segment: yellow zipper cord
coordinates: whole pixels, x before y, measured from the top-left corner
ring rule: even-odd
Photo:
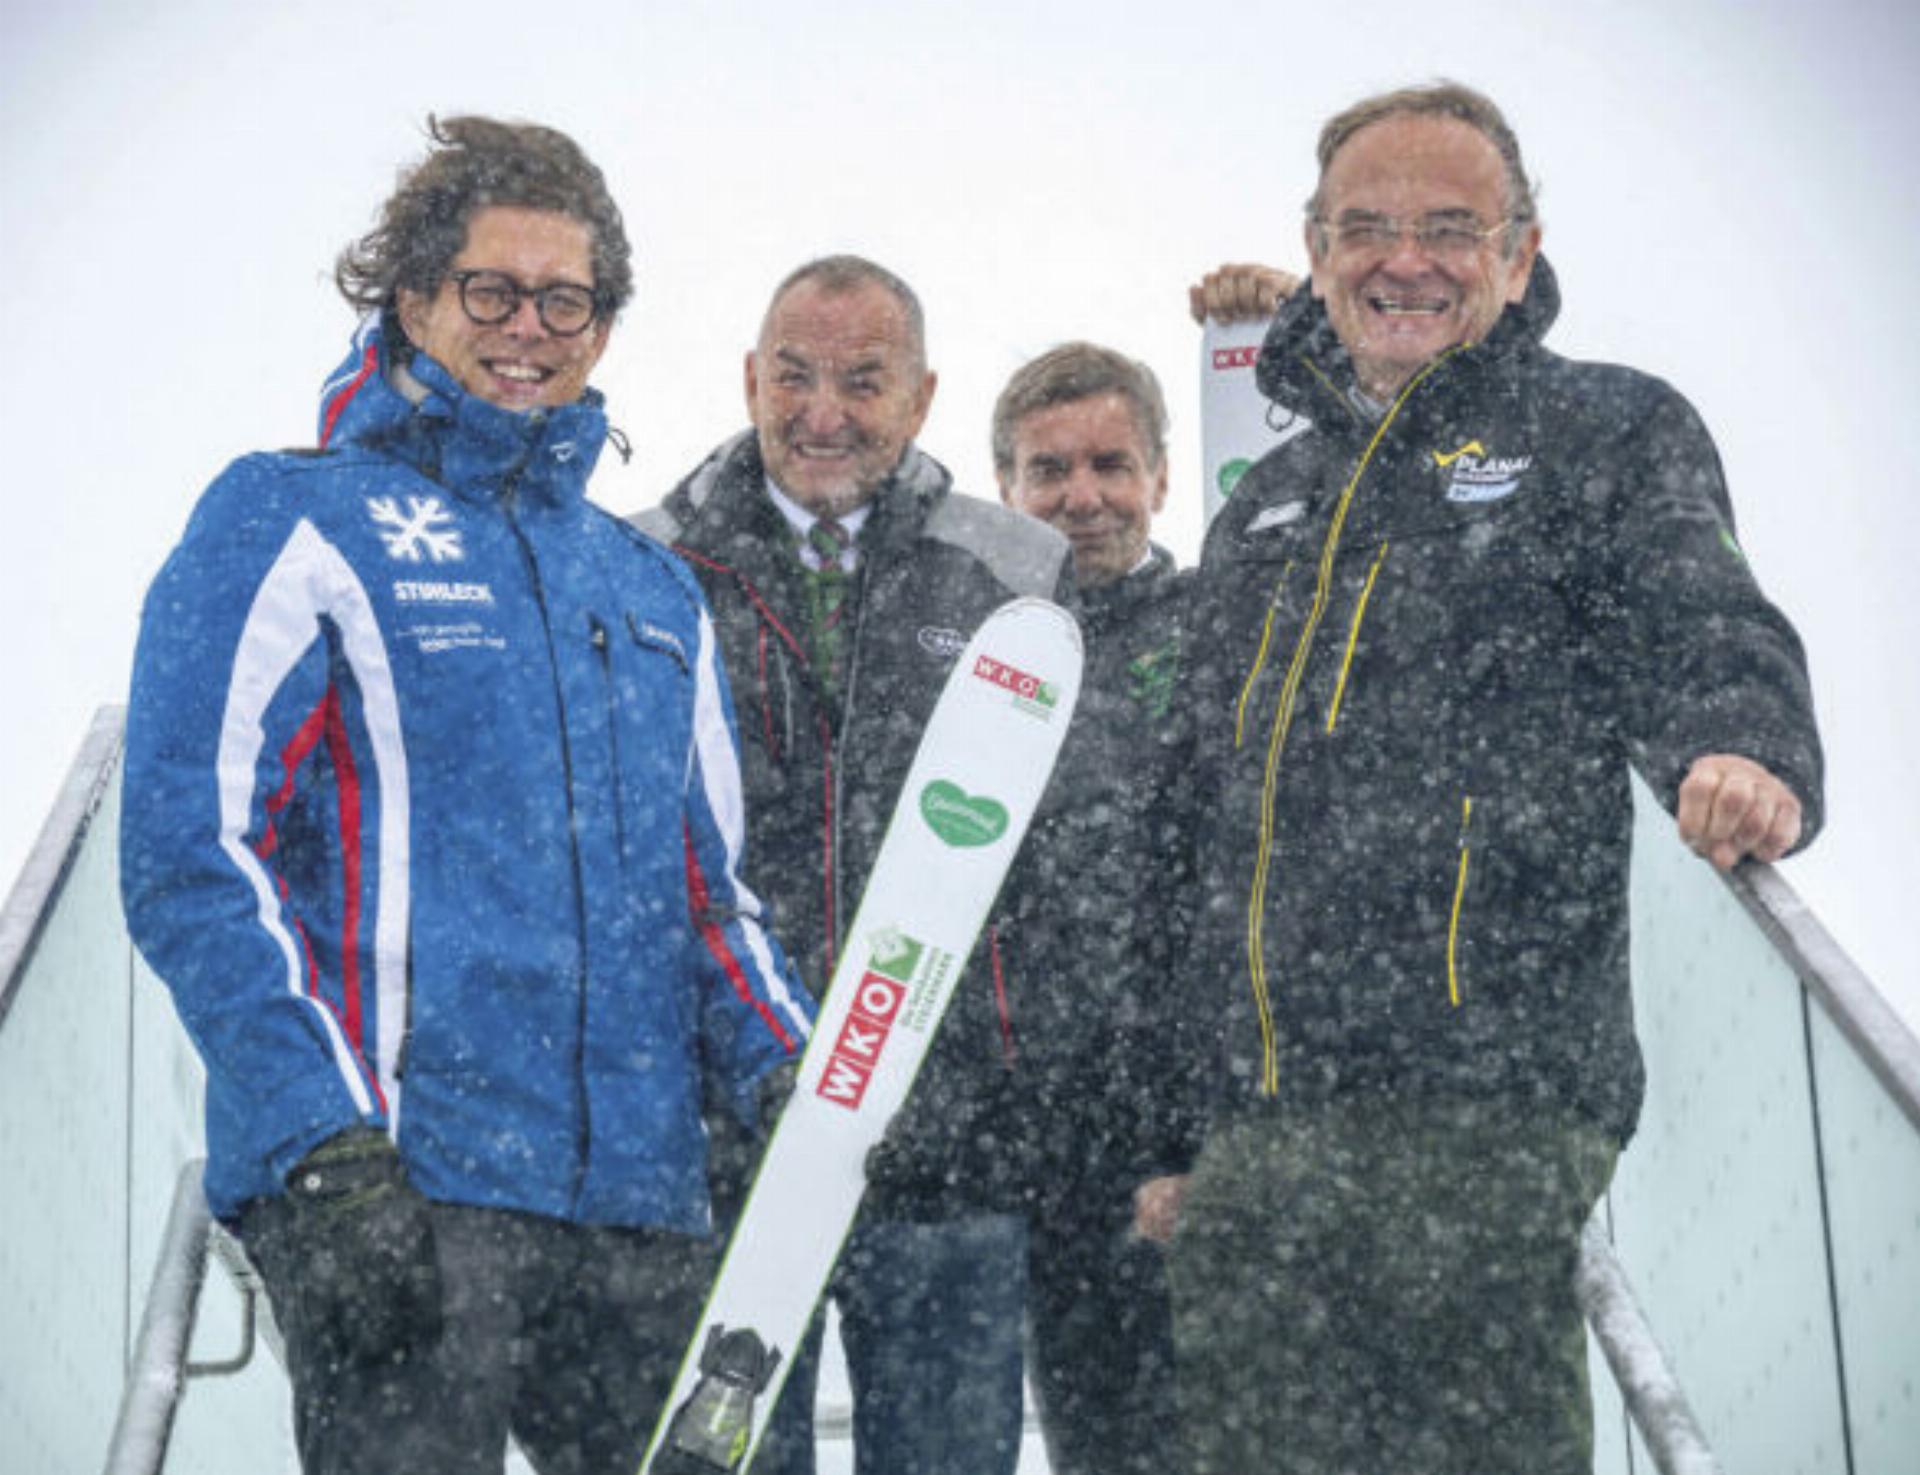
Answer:
[[[1269,744],[1262,793],[1259,840],[1248,917],[1248,953],[1251,985],[1262,1039],[1262,1063],[1258,1092],[1267,1098],[1279,1094],[1278,1063],[1270,996],[1263,953],[1264,903],[1270,868],[1274,824],[1273,811],[1280,757],[1312,644],[1328,600],[1334,561],[1344,523],[1357,487],[1385,435],[1412,392],[1456,350],[1450,350],[1431,361],[1405,385],[1374,430],[1338,502],[1322,549],[1315,594],[1278,699]]]
[[[1468,795],[1463,801],[1456,886],[1449,924],[1447,948],[1447,968],[1450,998],[1453,1006],[1458,1007],[1461,1003],[1457,964],[1457,949],[1460,919],[1467,887],[1471,849],[1468,834],[1471,820],[1472,798]]]
[[[1383,540],[1358,601],[1325,729],[1330,735],[1334,730],[1355,651],[1365,611],[1378,575],[1388,553],[1389,543]]]
[[[1252,692],[1264,667],[1280,600],[1286,579],[1292,567],[1292,561],[1288,560],[1283,566],[1272,592],[1259,648],[1236,705],[1235,749],[1242,745],[1246,707]]]
[[[1321,369],[1310,359],[1303,354],[1299,356],[1298,361],[1332,396],[1345,402],[1347,397]]]

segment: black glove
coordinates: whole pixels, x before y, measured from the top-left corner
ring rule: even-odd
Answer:
[[[436,1340],[441,1330],[441,1289],[428,1202],[410,1183],[398,1153],[384,1131],[357,1127],[327,1140],[301,1160],[287,1178],[292,1234],[297,1238],[303,1267],[298,1294],[301,1317],[326,1352],[348,1363],[393,1360]]]

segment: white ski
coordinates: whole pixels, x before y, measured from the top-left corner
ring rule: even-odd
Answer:
[[[758,1441],[856,1214],[864,1186],[864,1159],[906,1097],[1047,782],[1078,699],[1083,649],[1075,620],[1049,601],[1028,598],[1011,601],[983,622],[957,661],[920,741],[798,1072],[794,1093],[773,1134],[642,1467],[643,1475],[710,1475],[744,1469]]]

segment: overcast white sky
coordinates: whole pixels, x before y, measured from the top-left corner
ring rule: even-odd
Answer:
[[[1578,6],[1507,0],[1293,6],[1245,0],[917,5],[898,0],[513,5],[205,0],[15,4],[0,11],[0,287],[12,336],[0,362],[9,526],[0,547],[0,885],[10,884],[96,705],[122,699],[140,595],[200,490],[228,459],[250,448],[311,443],[313,397],[352,324],[326,279],[334,251],[366,225],[432,110],[537,118],[572,131],[608,172],[638,248],[639,287],[597,379],[638,450],[632,466],[602,465],[595,496],[620,511],[650,504],[709,446],[741,425],[740,360],[772,284],[793,263],[831,249],[858,249],[902,271],[924,294],[941,390],[922,443],[988,495],[987,416],[1000,383],[1023,359],[1065,337],[1090,336],[1147,358],[1165,377],[1175,410],[1174,495],[1160,533],[1186,561],[1198,549],[1197,332],[1183,315],[1183,284],[1223,258],[1294,263],[1318,122],[1357,95],[1408,80],[1451,75],[1491,91],[1521,132],[1567,303],[1553,343],[1564,353],[1624,361],[1671,378],[1698,404],[1721,443],[1752,564],[1807,637],[1829,750],[1829,833],[1786,872],[1853,955],[1920,1024],[1920,970],[1911,947],[1916,799],[1920,377],[1907,336],[1920,323],[1919,10],[1905,0],[1629,0]]]

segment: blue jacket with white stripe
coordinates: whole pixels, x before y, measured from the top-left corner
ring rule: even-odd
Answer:
[[[147,596],[128,712],[122,889],[133,940],[166,984],[207,1067],[208,1201],[228,1221],[251,1199],[280,1193],[286,1172],[316,1144],[354,1124],[377,1123],[394,1136],[414,1182],[429,1198],[594,1223],[704,1232],[708,1225],[701,1091],[709,1081],[750,1119],[758,1078],[802,1048],[812,1012],[740,874],[744,821],[732,709],[701,590],[669,552],[586,501],[585,485],[607,431],[597,393],[556,411],[515,414],[470,396],[424,355],[397,369],[372,321],[322,400],[322,450],[243,457],[211,486]]]

